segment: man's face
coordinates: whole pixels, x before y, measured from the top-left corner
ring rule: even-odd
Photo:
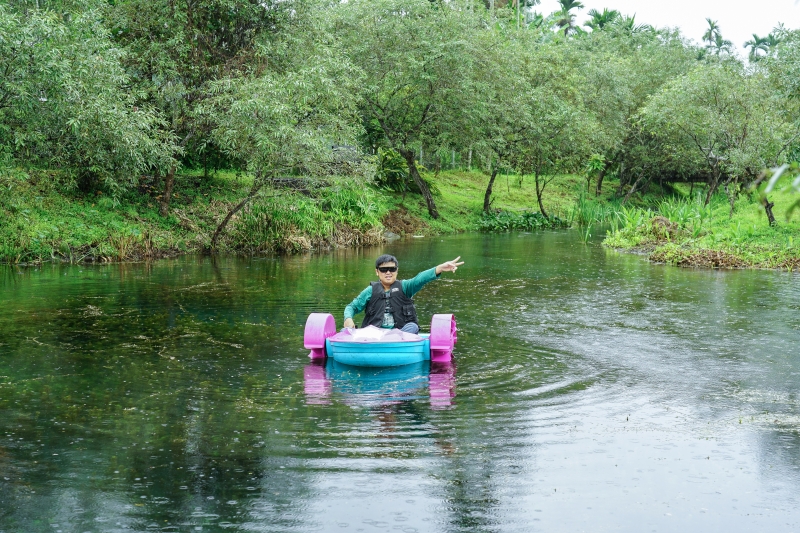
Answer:
[[[396,263],[392,262],[387,262],[379,265],[376,271],[377,274],[382,283],[387,286],[392,284],[396,281],[397,277],[397,267]],[[384,270],[385,272],[381,271]]]

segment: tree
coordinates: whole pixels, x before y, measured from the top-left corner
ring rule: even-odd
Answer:
[[[749,40],[744,43],[744,48],[750,48],[749,56],[750,62],[756,61],[761,58],[762,55],[768,54],[769,48],[767,45],[767,38],[759,37],[756,33],[753,34],[753,39]]]
[[[617,29],[630,34],[653,31],[653,27],[647,24],[636,24],[635,19],[635,15],[631,16],[626,15],[618,18],[614,21],[614,25]]]
[[[753,34],[753,39],[749,40],[744,43],[744,48],[750,48],[749,59],[752,63],[759,60],[769,55],[779,43],[780,41],[776,36],[771,33],[764,37],[759,37],[756,33]]]
[[[167,121],[169,130],[178,140],[178,146],[185,155],[175,152],[176,162],[198,160],[201,151],[220,151],[209,136],[212,125],[205,116],[200,121],[196,111],[211,94],[211,84],[223,79],[256,74],[263,70],[268,59],[258,51],[271,37],[279,34],[298,21],[304,20],[302,2],[277,0],[261,2],[246,0],[117,0],[108,4],[104,11],[105,21],[116,41],[126,52],[125,61],[139,105],[154,107]],[[161,193],[161,212],[167,215],[177,168],[177,164],[163,172],[163,189]]]
[[[715,21],[710,18],[706,18],[706,20],[708,27],[702,38],[704,42],[706,42],[709,47],[713,45],[717,38],[721,36],[720,28],[717,21]]]
[[[710,52],[718,56],[724,53],[730,53],[732,49],[732,42],[723,38],[720,28],[717,22],[707,17],[708,28],[704,34],[703,39],[706,43],[706,49]]]
[[[579,0],[557,0],[561,8],[556,14],[556,18],[555,23],[557,27],[563,30],[565,36],[571,35],[576,33],[579,31],[579,27],[575,25],[576,14],[572,10],[579,10],[585,7]]]
[[[365,82],[359,91],[363,102],[362,111],[367,120],[376,123],[383,133],[388,144],[404,157],[412,178],[424,197],[431,218],[438,218],[439,214],[427,182],[420,176],[415,159],[416,151],[424,142],[439,147],[447,142],[443,138],[457,130],[458,123],[452,123],[453,117],[471,112],[472,63],[478,54],[473,48],[476,43],[475,34],[480,28],[478,14],[459,9],[457,4],[436,3],[425,0],[356,0],[334,7],[331,33],[339,37],[350,60],[365,73]]]
[[[4,6],[0,5],[0,102],[0,153],[18,165],[60,169],[77,179],[77,183],[85,192],[101,187],[116,197],[136,185],[141,175],[171,166],[176,151],[173,137],[162,132],[163,124],[154,110],[148,106],[138,106],[128,90],[130,80],[121,65],[122,51],[114,46],[98,12],[93,10],[63,16],[30,8],[24,16],[15,14]]]
[[[636,116],[651,95],[658,92],[665,82],[688,71],[696,62],[694,50],[687,46],[681,35],[675,31],[657,30],[631,33],[617,30],[616,24],[612,31],[593,32],[587,41],[577,43],[582,47],[577,57],[584,62],[576,68],[582,73],[581,92],[584,106],[595,118],[597,124],[593,134],[593,151],[602,154],[606,166],[597,174],[596,195],[600,196],[605,176],[615,171],[620,179],[619,195],[631,184],[628,195],[647,182],[642,169],[652,163],[643,164],[639,155],[649,153],[640,143],[647,141],[639,134]]]
[[[476,99],[477,112],[472,115],[476,120],[471,128],[461,130],[471,132],[472,136],[467,142],[490,151],[492,160],[489,171],[490,175],[484,196],[483,211],[489,213],[494,183],[500,168],[510,166],[515,156],[526,142],[527,134],[531,125],[531,99],[534,95],[527,78],[523,73],[525,66],[531,59],[531,50],[526,47],[533,43],[529,36],[505,36],[500,39],[494,39],[496,33],[492,33],[489,38],[493,41],[485,43],[481,48],[487,52],[487,56],[479,63],[480,67],[476,72],[476,77],[486,83],[476,85],[481,89]]]
[[[604,8],[602,12],[592,8],[588,13],[590,20],[585,23],[584,25],[590,28],[594,31],[601,31],[615,22],[621,15],[619,11],[615,10],[609,10],[608,8]]]
[[[723,38],[720,34],[717,34],[714,39],[713,43],[708,47],[711,52],[718,56],[722,55],[724,53],[732,53],[732,42]]]
[[[354,143],[360,128],[357,105],[357,88],[362,80],[360,74],[339,51],[310,28],[296,34],[285,36],[285,42],[275,44],[269,54],[281,68],[268,69],[258,74],[215,82],[210,88],[213,95],[198,111],[213,122],[212,139],[230,156],[242,161],[253,176],[253,183],[247,196],[229,210],[213,234],[210,245],[215,250],[219,237],[233,216],[255,197],[271,179],[287,173],[297,173],[309,176],[318,176],[326,173],[335,156],[331,145]],[[305,23],[311,28],[316,20],[310,19]]]
[[[586,82],[583,73],[582,43],[578,40],[547,42],[534,47],[535,35],[528,35],[527,42],[523,40],[521,46],[529,51],[518,66],[523,85],[527,87],[521,105],[525,107],[514,127],[524,129],[509,158],[511,165],[521,173],[533,175],[539,209],[543,216],[549,219],[544,200],[545,188],[561,173],[579,170],[592,151],[591,145],[599,128],[594,115],[586,107],[582,92]]]
[[[763,168],[775,166],[785,154],[796,134],[784,120],[769,88],[761,75],[748,76],[742,68],[732,65],[700,65],[687,74],[672,81],[650,100],[641,113],[641,126],[658,140],[671,158],[678,159],[694,159],[705,166],[710,177],[705,201],[706,205],[720,184],[724,185],[730,201],[732,215],[737,185],[746,179],[754,181]]]

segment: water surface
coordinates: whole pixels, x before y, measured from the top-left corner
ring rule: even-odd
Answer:
[[[376,248],[285,258],[184,258],[137,264],[0,269],[0,532],[245,531],[483,532],[542,531],[799,531],[800,523],[800,279],[797,275],[763,271],[705,271],[650,265],[641,258],[581,244],[576,231],[494,236],[480,235],[417,239]],[[302,346],[303,325],[309,312],[332,311],[340,325],[343,307],[374,277],[373,259],[385,251],[400,257],[400,278],[461,255],[467,264],[427,286],[415,299],[423,327],[436,312],[455,312],[460,330],[455,364],[366,371],[333,364],[311,365]]]

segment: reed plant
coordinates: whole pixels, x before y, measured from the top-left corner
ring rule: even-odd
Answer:
[[[591,238],[592,234],[592,223],[585,225],[579,233],[581,241],[584,245],[588,243]]]
[[[615,219],[620,208],[618,202],[603,202],[590,198],[582,188],[578,194],[570,216],[571,221],[581,227],[596,224],[609,223]]]

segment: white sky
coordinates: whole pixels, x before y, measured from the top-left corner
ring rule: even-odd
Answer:
[[[789,29],[800,29],[800,0],[758,0],[754,2],[738,0],[580,0],[586,7],[578,12],[578,23],[583,24],[587,18],[586,13],[593,8],[602,12],[603,8],[616,9],[624,15],[636,15],[636,22],[649,24],[658,27],[679,27],[685,36],[699,43],[707,28],[706,17],[718,21],[723,38],[732,41],[740,54],[745,55],[743,43],[751,39],[753,32],[764,37],[781,21]],[[543,0],[534,10],[548,14],[557,10],[558,4],[556,0]]]

